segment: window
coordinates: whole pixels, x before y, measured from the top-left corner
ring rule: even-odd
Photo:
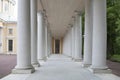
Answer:
[[[9,9],[8,1],[5,1],[4,6],[4,10],[6,13]]]
[[[3,5],[3,1],[1,0],[0,1],[0,12],[2,12]]]
[[[13,40],[8,40],[8,51],[13,51]]]
[[[13,29],[9,29],[9,34],[13,34]]]

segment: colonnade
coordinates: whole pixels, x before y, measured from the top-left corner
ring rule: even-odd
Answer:
[[[67,34],[64,39],[64,42],[69,42],[71,38],[72,42],[69,44],[66,46],[70,46],[71,43],[71,49],[67,50],[73,53],[69,53],[68,56],[71,56],[74,61],[83,61],[83,67],[89,67],[89,69],[93,72],[111,72],[108,68],[106,64],[106,48],[107,48],[106,44],[107,39],[106,18],[106,0],[85,0],[85,21],[84,34],[82,34],[82,21],[81,17],[82,17],[81,13],[83,12],[79,11],[75,11],[75,15],[76,14],[73,18],[74,18],[74,23],[73,21],[72,26],[69,30]],[[67,49],[67,47],[63,46],[64,49]],[[82,48],[82,43],[84,43],[84,45]],[[66,39],[67,36],[72,36],[70,37],[69,37]],[[84,42],[82,40],[82,38],[84,38]],[[63,53],[65,54],[68,52]],[[83,48],[83,52],[82,50]],[[70,34],[71,33],[73,34]]]
[[[106,22],[106,0],[85,0],[85,23],[84,32],[84,49],[83,47],[84,54],[82,57],[82,37],[83,39],[82,32],[82,16],[81,11],[77,11],[75,12],[76,14],[74,17],[74,23],[70,24],[72,25],[68,32],[64,38],[63,43],[63,53],[69,56],[71,56],[74,61],[82,61],[83,58],[83,66],[86,67],[90,67],[93,71],[97,72],[97,70],[107,70],[106,61],[106,43],[107,39]],[[31,73],[35,71],[34,67],[39,66],[38,60],[46,60],[46,59],[50,54],[52,49],[51,45],[52,45],[51,41],[52,39],[49,27],[49,23],[46,21],[45,10],[37,12],[37,0],[18,0],[18,30],[17,28],[18,33],[18,37],[17,56],[17,65],[13,71],[13,73]],[[69,54],[67,53],[68,51],[69,53]],[[22,15],[21,13],[22,11]]]
[[[17,44],[17,63],[16,67],[12,70],[12,73],[31,73],[35,71],[34,67],[39,67],[40,65],[38,61],[39,60],[46,60],[46,59],[51,52],[51,41],[52,43],[51,38],[52,40],[51,36],[51,33],[49,27],[49,25],[46,20],[45,13],[44,11],[37,12],[37,0],[18,0],[18,22],[17,35],[18,33],[17,41],[18,39]],[[22,15],[21,13],[22,11]]]
[[[73,25],[70,25],[70,27],[67,33],[64,38],[63,43],[63,54],[67,55],[73,57],[71,58],[75,60],[73,61],[81,61],[82,59],[82,20],[81,16],[82,18],[81,12],[76,12],[76,16],[74,17],[74,21]]]

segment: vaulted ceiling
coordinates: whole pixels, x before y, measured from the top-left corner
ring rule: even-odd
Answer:
[[[63,37],[68,29],[70,23],[71,25],[72,21],[72,16],[75,16],[75,11],[83,11],[84,9],[84,0],[38,0],[38,11],[44,9],[45,9],[47,17],[47,19],[50,25],[50,29],[52,33],[52,35],[53,37],[58,38]]]

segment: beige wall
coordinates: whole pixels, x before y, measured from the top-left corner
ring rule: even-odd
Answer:
[[[17,32],[16,34],[17,30],[17,24],[15,23],[3,23],[2,27],[3,25],[2,32],[2,53],[7,54],[16,54],[17,48],[16,50],[17,44]],[[8,51],[8,40],[13,40],[13,51],[11,52]],[[12,34],[9,34],[9,29],[12,29]]]
[[[52,53],[54,53],[55,43],[54,42],[54,38],[52,38]]]
[[[61,38],[60,41],[60,54],[64,53],[63,52],[63,38]]]
[[[4,23],[0,22],[0,26],[3,26],[3,24]]]

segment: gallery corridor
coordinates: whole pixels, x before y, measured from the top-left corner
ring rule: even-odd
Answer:
[[[22,74],[12,74],[0,80],[120,80],[120,78],[112,74],[95,74],[91,73],[88,69],[82,67],[82,62],[75,62],[68,57],[63,55],[53,54],[55,55],[51,55],[46,62],[40,61],[41,65],[41,67],[35,69],[37,70],[32,74],[26,74],[28,75]]]

